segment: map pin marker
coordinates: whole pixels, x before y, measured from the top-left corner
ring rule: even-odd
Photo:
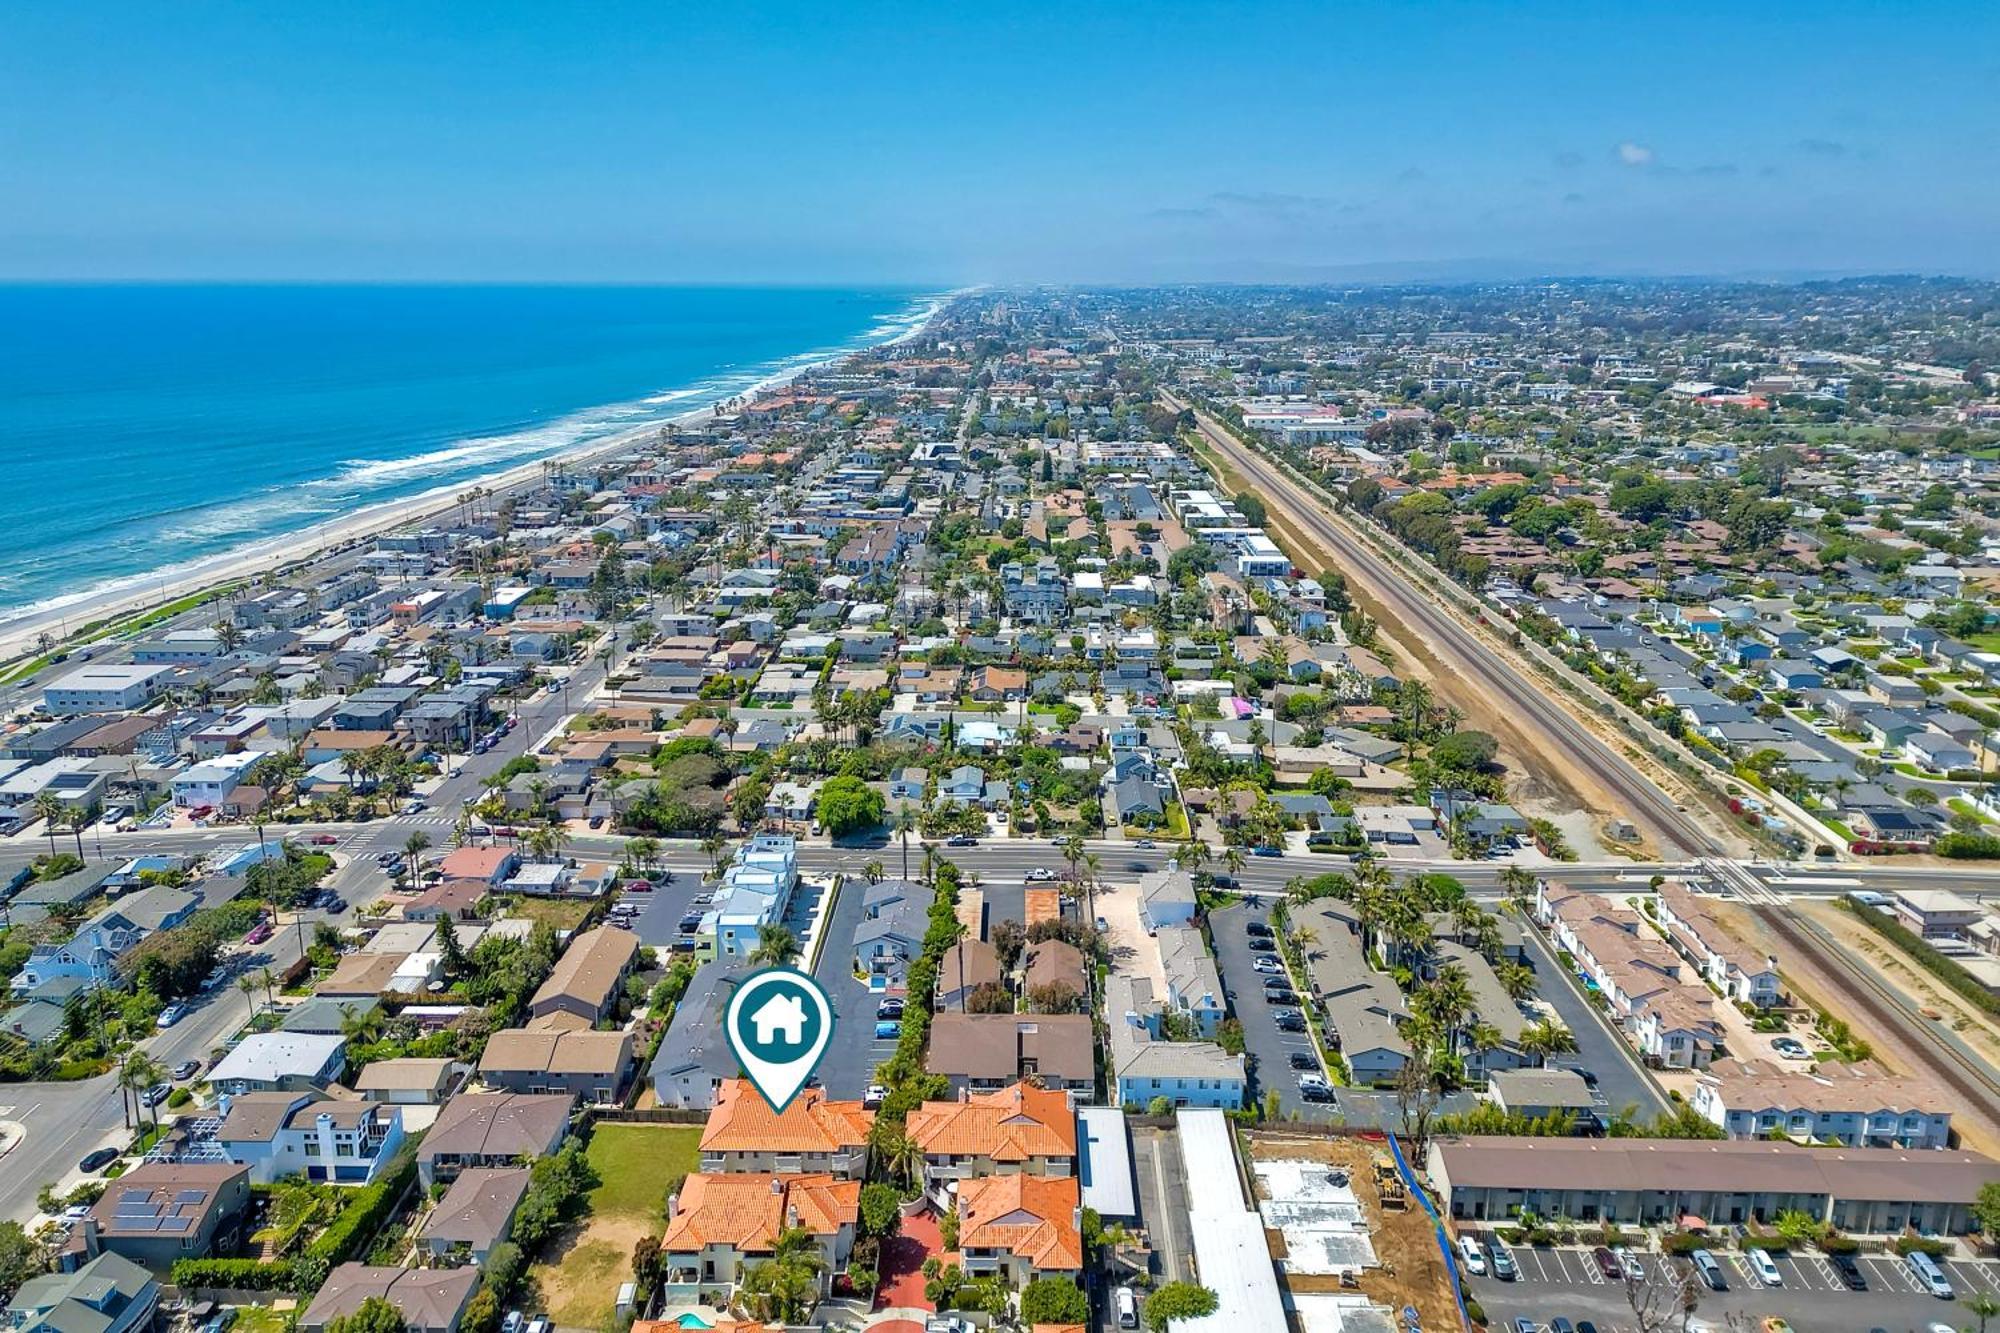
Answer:
[[[776,967],[752,973],[739,984],[726,1009],[724,1026],[727,1039],[746,1075],[775,1113],[782,1113],[806,1084],[829,1045],[835,1019],[828,994],[811,975],[792,968]]]

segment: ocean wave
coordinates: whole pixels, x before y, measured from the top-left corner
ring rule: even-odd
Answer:
[[[716,405],[792,378],[807,369],[871,347],[903,341],[921,331],[944,305],[948,295],[927,293],[902,309],[878,317],[870,327],[845,341],[746,366],[725,368],[686,384],[627,401],[596,406],[524,430],[465,439],[401,458],[342,460],[331,475],[250,495],[151,515],[150,533],[111,543],[141,556],[161,538],[182,548],[205,547],[190,558],[148,570],[118,575],[86,587],[0,610],[0,624],[51,614],[90,599],[188,579],[222,564],[294,542],[318,523],[387,506],[448,498],[453,489],[512,467],[586,450],[701,414]],[[10,587],[0,580],[0,595]]]

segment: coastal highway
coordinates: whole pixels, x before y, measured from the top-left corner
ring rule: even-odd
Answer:
[[[1326,512],[1323,502],[1258,452],[1247,447],[1200,409],[1192,408],[1199,433],[1234,471],[1257,486],[1268,503],[1337,558],[1349,576],[1357,581],[1404,626],[1427,639],[1446,660],[1445,666],[1478,679],[1505,700],[1516,723],[1537,733],[1548,754],[1562,754],[1585,770],[1625,807],[1612,812],[1644,824],[1667,849],[1688,856],[1726,856],[1728,849],[1650,780],[1487,644],[1422,592]],[[1160,395],[1174,411],[1187,410],[1193,405],[1163,389]]]

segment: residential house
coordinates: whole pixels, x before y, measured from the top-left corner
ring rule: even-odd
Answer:
[[[153,1327],[159,1305],[160,1283],[146,1269],[117,1253],[101,1253],[74,1270],[32,1275],[16,1289],[6,1305],[11,1333],[145,1333]]]
[[[1106,997],[1111,1095],[1114,1105],[1144,1110],[1161,1097],[1176,1106],[1241,1108],[1246,1094],[1247,1078],[1244,1056],[1228,1054],[1214,1041],[1171,1041],[1163,1039],[1163,1006],[1153,995],[1151,979],[1116,972],[1106,980]]]
[[[350,1319],[372,1298],[387,1301],[402,1316],[407,1333],[455,1333],[482,1275],[478,1268],[408,1268],[348,1262],[335,1266],[299,1319],[300,1333],[324,1333],[336,1321]]]
[[[514,1165],[518,1159],[544,1156],[554,1152],[567,1135],[574,1099],[566,1094],[462,1093],[446,1102],[418,1149],[419,1176],[426,1188],[439,1181],[449,1182],[467,1167],[498,1167]]]
[[[1066,1093],[1019,1082],[992,1093],[967,1094],[957,1101],[924,1103],[906,1117],[905,1134],[923,1150],[926,1182],[939,1193],[946,1181],[962,1182],[979,1177],[1015,1173],[1052,1177],[1072,1177],[1076,1174],[1078,1142],[1076,1117]]]
[[[1722,926],[1703,900],[1683,881],[1671,879],[1662,882],[1657,899],[1661,925],[1667,930],[1671,942],[1696,966],[1703,976],[1734,1003],[1769,1008],[1782,998],[1776,957],[1746,946]]]
[[[623,983],[636,965],[639,946],[637,935],[616,926],[600,926],[573,937],[548,977],[529,1002],[530,1025],[541,1027],[591,1027],[611,1017],[623,992]]]
[[[233,1245],[250,1200],[249,1171],[233,1163],[147,1161],[110,1183],[68,1239],[68,1246],[79,1247],[87,1258],[107,1251],[161,1274],[181,1259],[203,1258]]]
[[[909,963],[921,954],[932,897],[930,889],[905,880],[886,880],[867,887],[863,905],[863,918],[854,931],[854,968],[857,973],[885,978],[891,987],[902,987]]]
[[[1872,1067],[1853,1067],[1830,1061],[1813,1072],[1796,1071],[1757,1061],[1723,1060],[1712,1063],[1700,1076],[1690,1101],[1692,1107],[1734,1139],[1766,1139],[1777,1133],[1800,1142],[1865,1147],[1944,1149],[1952,1146],[1950,1096],[1923,1079],[1890,1075]]]
[[[478,1069],[486,1086],[510,1093],[563,1093],[599,1105],[618,1102],[634,1069],[633,1033],[626,1031],[535,1029],[505,1029],[490,1034]]]
[[[727,1308],[745,1268],[771,1255],[780,1233],[802,1227],[813,1240],[820,1261],[817,1279],[824,1295],[834,1273],[844,1272],[857,1230],[861,1181],[828,1175],[698,1174],[690,1174],[668,1204],[668,1219],[659,1250],[665,1268],[664,1296],[678,1302],[701,1302]]]
[[[1016,1289],[1042,1278],[1079,1278],[1083,1261],[1083,1245],[1078,1226],[1081,1208],[1081,1185],[1075,1176],[1053,1178],[1016,1173],[962,1180],[958,1189],[960,1262],[967,1277],[999,1276]]]
[[[351,1185],[371,1184],[397,1153],[405,1139],[400,1107],[371,1102],[327,1100],[311,1093],[280,1092],[247,1092],[225,1098],[225,1113],[214,1138],[232,1162],[249,1168],[253,1185],[268,1185],[279,1179],[298,1175],[315,1182]]]
[[[785,1174],[821,1174],[845,1180],[863,1180],[867,1172],[869,1135],[876,1115],[857,1101],[833,1101],[820,1086],[804,1089],[780,1112],[775,1111],[748,1079],[730,1078],[720,1085],[700,1139],[700,1171],[712,1174],[770,1173]]]
[[[341,1077],[346,1067],[346,1038],[337,1035],[278,1031],[247,1036],[211,1068],[208,1078],[216,1093],[231,1095],[255,1092],[299,1092],[324,1091]]]
[[[1045,1087],[1066,1090],[1074,1103],[1090,1099],[1095,1087],[1095,1052],[1091,1018],[1084,1014],[964,1013],[947,1009],[934,1016],[926,1061],[927,1072],[947,1078],[954,1096],[997,1092],[1012,1084],[1031,1080]]]
[[[420,1232],[420,1241],[437,1267],[461,1262],[484,1267],[495,1247],[509,1237],[513,1217],[530,1183],[530,1171],[525,1167],[463,1169],[425,1220]]]

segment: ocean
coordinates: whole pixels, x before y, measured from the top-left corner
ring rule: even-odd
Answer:
[[[886,341],[919,326],[935,299],[911,290],[561,286],[15,285],[0,287],[0,620],[388,501],[452,486],[686,413],[838,352]]]

